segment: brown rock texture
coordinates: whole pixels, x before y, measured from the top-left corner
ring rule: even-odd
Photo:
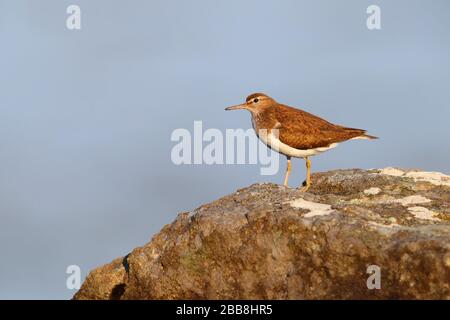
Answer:
[[[73,299],[450,299],[450,177],[438,173],[387,168],[370,170],[338,170],[312,175],[313,185],[308,193],[274,184],[255,184],[189,212],[179,214],[173,223],[164,227],[150,242],[127,255],[92,271]],[[380,268],[380,289],[368,289],[367,282],[372,273],[367,268],[373,264]]]

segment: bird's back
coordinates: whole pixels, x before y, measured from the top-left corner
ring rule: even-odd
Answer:
[[[273,128],[278,129],[280,141],[294,148],[303,150],[329,146],[330,144],[340,142],[359,137],[365,137],[370,138],[370,136],[365,136],[365,130],[345,127],[331,123],[317,116],[302,110],[297,109],[292,107],[280,104],[276,104],[267,108],[258,115],[258,119],[259,127],[268,128]]]

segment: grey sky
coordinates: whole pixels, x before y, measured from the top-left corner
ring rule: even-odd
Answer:
[[[268,93],[281,102],[302,108],[339,124],[364,128],[381,139],[377,141],[351,141],[312,159],[312,171],[354,167],[369,168],[390,166],[411,167],[450,173],[449,133],[450,101],[450,2],[444,0],[348,1],[244,1],[240,0],[212,1],[205,0],[175,1],[0,0],[0,298],[70,298],[74,292],[65,288],[66,266],[79,264],[85,277],[88,271],[145,243],[165,224],[171,222],[178,212],[186,211],[253,183],[266,181],[281,183],[285,164],[276,176],[260,176],[258,165],[174,166],[170,159],[170,133],[177,128],[193,128],[193,120],[202,120],[205,128],[251,128],[250,116],[245,112],[224,112],[224,107],[242,102],[248,94],[257,91]],[[66,7],[71,4],[80,5],[82,12],[82,30],[70,32],[66,27]],[[370,32],[366,27],[366,7],[377,3],[382,9],[382,30]],[[294,187],[304,180],[304,163],[296,159],[290,182]]]

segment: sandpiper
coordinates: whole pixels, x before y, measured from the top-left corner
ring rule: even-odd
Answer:
[[[248,96],[245,103],[226,108],[225,110],[245,109],[251,112],[253,128],[260,140],[270,148],[286,156],[287,158],[287,168],[283,185],[287,186],[289,177],[291,170],[291,157],[302,158],[306,160],[306,180],[301,191],[307,191],[311,184],[310,171],[311,173],[311,164],[310,157],[334,148],[341,142],[353,139],[378,139],[376,137],[366,134],[366,130],[345,127],[331,123],[319,117],[305,111],[294,108],[286,105],[280,104],[270,97],[262,93],[255,93]]]

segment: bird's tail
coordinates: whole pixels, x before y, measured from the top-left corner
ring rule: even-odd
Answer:
[[[372,140],[375,139],[380,139],[378,137],[366,134],[365,134],[362,136],[366,139]]]
[[[364,135],[357,136],[351,139],[363,139],[370,140],[379,139],[378,137],[366,134],[362,134]]]
[[[352,136],[354,137],[350,139],[364,139],[368,140],[379,139],[378,137],[366,134],[366,130],[353,128],[343,127],[342,128]]]

